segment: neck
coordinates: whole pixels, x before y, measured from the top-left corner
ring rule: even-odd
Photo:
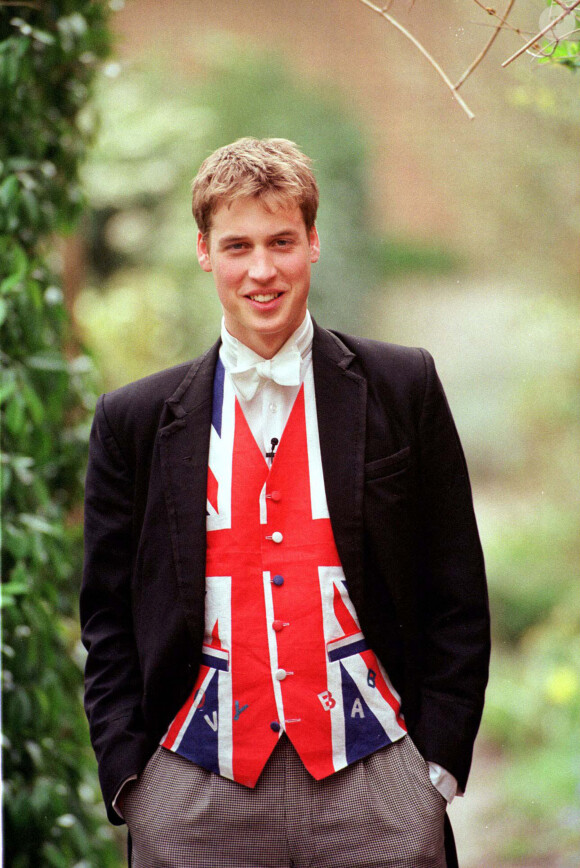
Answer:
[[[296,327],[288,331],[273,333],[257,333],[253,331],[249,333],[245,332],[242,334],[238,333],[236,329],[229,328],[227,322],[223,321],[223,326],[229,335],[254,352],[266,360],[272,359],[293,335],[303,334],[303,326],[305,326],[305,319],[303,318]]]
[[[252,350],[266,360],[273,358],[286,342],[291,335],[286,335],[282,336],[264,336],[264,339],[256,338],[252,336],[252,341],[244,340],[240,341]]]

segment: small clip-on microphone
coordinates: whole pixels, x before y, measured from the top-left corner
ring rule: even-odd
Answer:
[[[274,437],[275,438],[271,438],[271,450],[268,452],[266,452],[266,459],[267,457],[272,465],[275,454],[276,448],[279,442],[279,439]]]

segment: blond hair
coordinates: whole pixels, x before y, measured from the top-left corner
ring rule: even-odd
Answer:
[[[269,207],[295,203],[301,210],[307,231],[313,227],[316,218],[319,196],[317,183],[310,167],[312,161],[301,152],[293,142],[280,138],[258,139],[250,137],[245,137],[218,149],[204,160],[192,185],[192,212],[200,232],[205,236],[209,233],[213,214],[222,203],[245,197],[262,198]]]

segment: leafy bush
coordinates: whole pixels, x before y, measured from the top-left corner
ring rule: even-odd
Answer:
[[[580,713],[580,619],[577,603],[577,581],[569,581],[568,594],[562,594],[559,603],[545,620],[527,631],[519,648],[495,653],[484,721],[485,735],[501,745],[510,762],[498,779],[494,848],[502,859],[520,859],[522,864],[558,854],[560,865],[576,865],[580,854],[580,771],[577,760],[580,743],[578,724]]]
[[[3,133],[0,154],[0,319],[2,344],[3,482],[3,743],[5,860],[13,868],[117,865],[118,855],[98,810],[94,767],[81,702],[81,674],[75,613],[81,549],[77,507],[81,493],[89,411],[94,404],[90,361],[75,348],[70,333],[50,237],[75,224],[83,205],[77,173],[93,129],[79,126],[79,111],[87,102],[96,65],[109,49],[106,3],[90,0],[63,0],[14,8],[0,7],[0,106]]]
[[[496,776],[498,783],[493,853],[488,857],[494,865],[517,859],[523,864],[545,860],[547,864],[576,865],[580,859],[580,769],[578,765],[580,701],[580,612],[578,606],[578,499],[576,481],[570,469],[577,462],[579,423],[577,400],[578,356],[573,334],[577,331],[578,311],[576,302],[552,296],[533,304],[533,316],[521,305],[517,324],[506,322],[514,341],[535,356],[535,364],[522,365],[514,356],[513,370],[520,386],[512,395],[512,405],[518,421],[519,437],[509,437],[510,453],[520,453],[520,467],[502,475],[501,486],[491,488],[483,521],[494,634],[492,666],[482,732],[501,751],[507,764]],[[504,356],[503,365],[508,366],[511,358]],[[520,328],[527,340],[517,337]]]
[[[559,505],[541,505],[524,517],[514,518],[511,524],[496,528],[490,535],[486,548],[493,615],[494,634],[498,641],[514,646],[526,638],[527,632],[550,618],[550,614],[577,583],[576,559],[577,555],[576,537],[577,521],[576,511]]]

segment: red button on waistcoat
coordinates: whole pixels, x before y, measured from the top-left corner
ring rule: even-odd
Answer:
[[[272,628],[277,632],[281,631],[285,625],[284,624],[281,620],[274,620],[272,623]]]
[[[277,502],[281,500],[281,494],[279,491],[275,490],[270,493],[270,498],[275,502]]]

